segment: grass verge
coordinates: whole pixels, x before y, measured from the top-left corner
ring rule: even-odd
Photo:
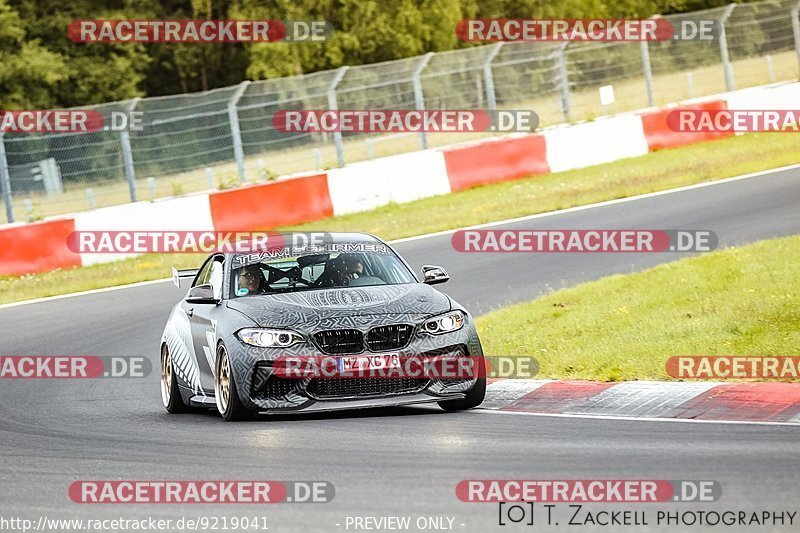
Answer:
[[[364,231],[390,239],[445,230],[626,197],[779,167],[800,162],[800,135],[777,133],[752,134],[651,153],[643,156],[586,168],[478,187],[457,193],[427,198],[409,203],[388,205],[368,212],[351,214],[285,228],[295,230]]]
[[[393,204],[368,212],[352,214],[280,229],[285,230],[358,231],[374,233],[385,239],[393,239],[544,212],[703,182],[797,163],[800,150],[800,136],[780,133],[761,133],[742,136],[653,153],[638,157],[592,167],[479,187],[467,191],[429,198],[404,204]],[[4,303],[169,277],[171,264],[183,268],[197,266],[200,260],[195,254],[159,255],[152,254],[119,262],[21,277],[0,277],[0,303]]]
[[[800,355],[800,284],[795,267],[800,261],[800,236],[770,240],[665,264],[643,272],[612,276],[552,293],[528,303],[511,306],[478,318],[477,324],[486,353],[495,355],[525,355],[535,357],[541,364],[539,378],[609,380],[670,379],[665,372],[666,360],[674,355]]]

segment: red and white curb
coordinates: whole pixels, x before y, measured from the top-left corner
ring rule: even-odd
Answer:
[[[481,407],[485,409],[513,412],[603,417],[721,421],[738,421],[800,424],[800,383],[772,382],[723,383],[719,382],[681,382],[635,381],[616,383],[584,381],[525,380],[505,379],[490,382],[487,387],[486,399]]]

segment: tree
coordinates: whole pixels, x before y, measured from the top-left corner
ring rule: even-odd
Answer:
[[[72,0],[66,3],[61,0],[9,0],[16,8],[26,27],[27,40],[38,43],[48,51],[61,57],[66,68],[57,82],[49,90],[54,106],[73,107],[125,99],[144,95],[139,86],[144,77],[144,72],[149,62],[146,50],[139,44],[74,43],[67,36],[67,27],[72,20],[89,18],[88,13],[94,19],[129,18],[137,12],[122,5],[118,9],[100,8],[94,0]]]
[[[37,40],[26,40],[25,24],[17,12],[7,4],[5,0],[0,0],[0,109],[31,109],[52,107],[55,102],[53,91],[57,84],[66,77],[65,58],[42,47]]]

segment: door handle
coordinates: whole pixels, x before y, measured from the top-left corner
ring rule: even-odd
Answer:
[[[191,317],[193,316],[194,308],[190,308],[187,313],[188,317],[192,318]]]

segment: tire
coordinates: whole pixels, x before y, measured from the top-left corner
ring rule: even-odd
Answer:
[[[466,410],[477,407],[484,401],[486,390],[485,363],[481,358],[481,367],[478,375],[482,376],[477,379],[474,386],[466,395],[465,399],[453,400],[449,400],[438,402],[438,405],[445,411],[450,412]]]
[[[166,344],[162,346],[161,355],[161,391],[162,403],[168,413],[184,413],[189,412],[190,408],[183,402],[177,380],[170,354]]]
[[[215,394],[217,409],[225,421],[233,421],[248,420],[254,418],[254,413],[247,409],[241,401],[228,355],[225,345],[221,344],[218,347],[215,367]]]

